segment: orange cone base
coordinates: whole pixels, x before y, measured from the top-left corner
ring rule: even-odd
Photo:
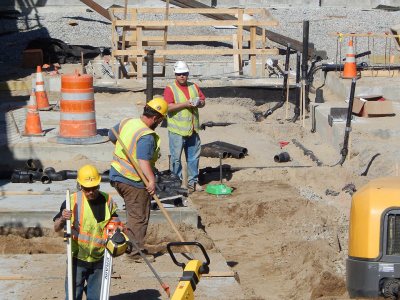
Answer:
[[[344,69],[342,73],[341,77],[345,79],[359,78],[360,77],[358,73],[357,74],[356,64],[354,63],[351,64],[347,63],[346,65],[345,63]]]

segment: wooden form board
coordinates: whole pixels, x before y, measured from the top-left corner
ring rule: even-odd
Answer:
[[[274,26],[278,24],[265,9],[229,9],[225,8],[219,9],[212,9],[202,8],[198,9],[170,8],[111,8],[110,13],[112,21],[112,57],[120,61],[132,63],[131,72],[126,73],[130,77],[143,78],[143,65],[147,48],[155,49],[155,61],[165,63],[166,56],[205,55],[232,55],[235,73],[242,73],[243,55],[249,55],[251,75],[256,77],[257,71],[257,56],[263,57],[262,61],[265,61],[265,56],[278,54],[278,50],[274,48],[267,48],[267,39],[265,35],[261,36],[257,35],[256,29],[262,26]],[[186,28],[204,26],[235,26],[234,34],[228,35],[204,35],[200,36],[192,35],[170,35],[165,32],[174,27],[182,27]],[[230,49],[224,48],[168,49],[167,42],[204,42],[224,42],[232,45]],[[168,16],[172,14],[208,14],[206,13],[221,14],[230,14],[237,17],[231,20],[204,20],[200,21],[186,20],[171,20]],[[160,20],[147,20],[143,15],[160,15]],[[262,19],[254,19],[250,17],[255,14],[261,15]],[[244,33],[243,27],[250,28],[250,35]],[[260,72],[264,75],[264,69]],[[151,31],[151,35],[146,33]]]

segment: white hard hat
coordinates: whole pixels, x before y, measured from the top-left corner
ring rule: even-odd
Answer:
[[[189,71],[189,69],[187,65],[184,61],[177,61],[174,65],[174,73],[188,73]]]

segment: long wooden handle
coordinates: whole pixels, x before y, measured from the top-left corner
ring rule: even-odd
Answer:
[[[111,130],[118,141],[122,147],[126,155],[133,166],[136,170],[141,179],[144,183],[147,188],[149,184],[148,180],[142,171],[139,165],[133,158],[117,133],[114,128],[111,128]],[[164,216],[175,232],[181,242],[185,242],[182,236],[166,210],[156,194],[152,194],[153,197]],[[190,253],[190,249],[186,246],[185,245],[185,249]]]

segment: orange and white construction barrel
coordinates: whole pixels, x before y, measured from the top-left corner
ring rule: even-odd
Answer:
[[[92,144],[106,142],[108,138],[97,134],[95,106],[93,83],[93,77],[86,74],[82,75],[77,72],[74,74],[61,76],[61,90],[60,113],[60,123],[59,134],[57,138],[57,143],[70,144]]]

